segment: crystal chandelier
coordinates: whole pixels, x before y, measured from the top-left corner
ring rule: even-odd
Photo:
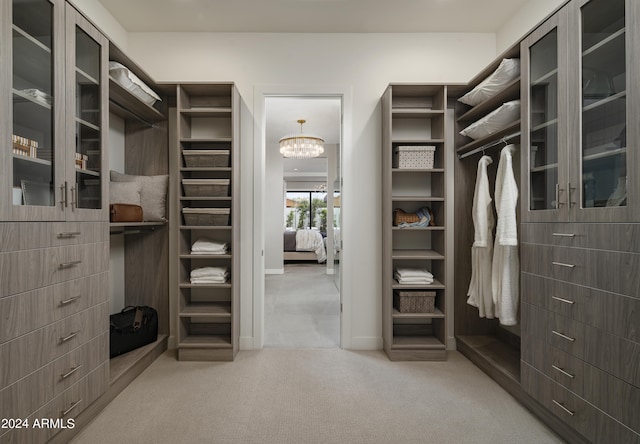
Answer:
[[[296,121],[300,124],[300,134],[282,137],[279,142],[280,152],[284,157],[298,159],[305,159],[317,157],[325,151],[323,147],[324,141],[322,138],[315,136],[303,134],[302,127],[306,120],[301,119]]]

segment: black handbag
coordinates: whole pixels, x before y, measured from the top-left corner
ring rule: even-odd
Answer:
[[[123,354],[157,340],[158,328],[158,319],[157,312],[154,308],[147,306],[127,306],[119,313],[110,315],[110,358]]]

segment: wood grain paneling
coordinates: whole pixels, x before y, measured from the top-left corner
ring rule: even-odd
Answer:
[[[35,222],[17,223],[8,222],[0,224],[0,251],[4,253],[14,251],[80,244],[86,243],[103,242],[109,240],[108,224],[104,222]]]
[[[595,249],[634,253],[640,253],[640,224],[635,223],[629,224],[562,223],[526,223],[521,225],[521,242],[527,243]]]
[[[26,418],[31,414],[84,377],[108,359],[109,341],[109,334],[105,332],[90,341],[55,360],[33,373],[0,391],[0,405],[4,418]]]
[[[594,326],[607,332],[635,342],[640,342],[640,299],[635,298],[559,281],[527,273],[522,273],[522,284],[521,288],[522,300],[588,325]]]
[[[84,311],[0,345],[0,386],[5,387],[32,372],[74,349],[100,334],[108,331],[108,308],[109,304],[106,302]]]
[[[0,297],[7,296],[82,277],[88,275],[108,271],[109,267],[109,242],[77,245],[70,246],[31,250],[24,250],[8,253],[0,253],[0,274],[3,278],[0,282]]]
[[[550,411],[574,428],[591,442],[605,444],[616,443],[640,444],[640,435],[595,407],[582,398],[576,395],[527,364],[523,364],[523,386],[527,392]]]
[[[578,248],[560,247],[522,243],[521,248],[521,270],[525,272],[551,278],[562,281],[569,282],[625,295],[635,298],[640,298],[640,254]]]
[[[73,419],[103,393],[107,390],[109,365],[105,362],[89,374],[31,415],[27,418],[32,425],[35,419],[50,418],[54,420],[60,417],[64,420]],[[48,427],[38,428],[25,429],[17,429],[10,431],[4,435],[0,436],[0,444],[29,444],[44,443],[61,430],[61,428]]]

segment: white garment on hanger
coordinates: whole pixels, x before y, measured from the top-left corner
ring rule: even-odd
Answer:
[[[472,273],[469,287],[467,303],[479,309],[479,317],[494,318],[494,305],[492,291],[492,263],[494,218],[488,180],[487,167],[493,162],[489,156],[482,156],[478,163],[476,184],[474,194],[472,213],[472,217],[474,224],[474,242],[472,246],[471,257]]]
[[[515,149],[515,145],[509,145],[502,149],[496,179],[495,194],[494,194],[497,216],[497,222],[492,269],[492,289],[495,308],[495,314],[503,325],[516,325],[519,299],[519,266],[516,209],[517,211],[518,190],[516,181],[513,172],[512,154]]]

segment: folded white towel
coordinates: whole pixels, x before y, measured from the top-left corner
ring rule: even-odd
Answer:
[[[197,268],[192,270],[190,274],[190,278],[198,278],[223,277],[228,275],[228,267],[203,267]]]
[[[190,280],[191,284],[215,284],[224,283],[228,280],[228,276],[223,276],[225,277],[211,277],[191,278]]]
[[[434,277],[429,271],[425,269],[403,268],[397,268],[395,271],[398,276],[405,277]]]
[[[212,240],[203,238],[195,241],[191,249],[192,253],[197,254],[223,254],[227,252],[228,248],[228,243],[224,242],[219,242]]]
[[[397,278],[398,283],[403,284],[431,284],[435,281],[432,279],[427,278],[421,279],[423,278],[417,279]]]

